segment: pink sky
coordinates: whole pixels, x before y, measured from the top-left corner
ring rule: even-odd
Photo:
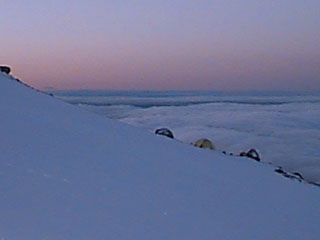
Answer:
[[[0,19],[5,24],[1,41],[0,63],[12,66],[14,75],[34,86],[43,89],[50,87],[57,89],[89,89],[200,90],[320,90],[320,28],[319,1],[248,1],[241,3],[234,1],[154,1],[124,1],[120,3],[95,1],[71,1],[67,3],[63,1],[33,1],[34,5],[25,6],[23,1],[15,0],[5,2]]]

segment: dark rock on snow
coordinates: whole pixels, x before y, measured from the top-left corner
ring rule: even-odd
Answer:
[[[290,173],[286,171],[283,169],[281,168],[283,167],[278,167],[278,168],[274,170],[276,172],[287,178],[295,180],[299,180],[297,181],[302,182],[304,179],[301,174],[296,172],[294,173]]]
[[[155,134],[160,135],[162,135],[173,139],[174,137],[173,132],[166,128],[159,128],[161,129],[156,129],[155,132]]]
[[[5,72],[3,73],[9,74],[11,71],[10,67],[6,66],[0,66],[0,72]]]
[[[257,161],[261,161],[260,157],[258,153],[255,149],[251,149],[246,153],[247,152],[242,152],[241,151],[240,156],[245,157],[251,158]]]

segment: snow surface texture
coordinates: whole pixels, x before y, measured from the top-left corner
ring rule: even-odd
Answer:
[[[272,167],[245,158],[229,157],[214,151],[199,149],[162,136],[158,136],[90,113],[46,95],[32,90],[0,73],[0,239],[11,240],[38,240],[42,239],[87,240],[103,240],[107,239],[128,240],[172,240],[253,239],[263,239],[318,240],[320,235],[320,192],[318,187],[289,180],[275,173]]]
[[[161,97],[161,92],[147,97],[119,96],[120,93],[115,92],[114,96],[105,97],[102,92],[99,97],[90,92],[84,92],[83,96],[64,96],[63,99],[72,103],[79,103],[83,108],[137,127],[152,131],[160,127],[168,127],[173,131],[176,138],[186,143],[190,143],[202,138],[211,139],[218,150],[237,154],[243,151],[248,151],[251,147],[259,150],[263,162],[271,163],[275,166],[282,166],[288,171],[301,173],[306,180],[320,184],[320,94],[314,95],[297,95],[293,94],[286,96],[279,94],[275,96],[262,95],[210,96],[204,92],[202,96],[180,96],[178,92],[165,97]],[[105,107],[106,103],[114,105]]]

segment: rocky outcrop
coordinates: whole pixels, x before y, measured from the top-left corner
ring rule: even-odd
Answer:
[[[10,67],[6,66],[0,66],[0,72],[3,72],[7,74],[10,74],[11,70]]]
[[[174,137],[173,132],[166,128],[159,128],[161,129],[156,129],[155,132],[155,134],[160,135],[162,135],[173,139]]]
[[[241,152],[239,156],[243,157],[247,157],[255,160],[260,162],[261,160],[261,159],[258,153],[255,149],[251,149],[247,152]]]
[[[281,167],[277,167],[279,168],[275,169],[275,173],[276,172],[284,176],[285,177],[295,180],[299,180],[297,181],[301,182],[305,179],[303,177],[300,173],[294,172],[296,173],[290,173],[286,171]]]

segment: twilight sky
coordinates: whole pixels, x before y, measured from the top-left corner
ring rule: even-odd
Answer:
[[[320,0],[314,0],[170,0],[118,0],[114,1],[82,0],[1,0],[0,17],[1,34],[0,43],[0,64],[12,65],[14,75],[34,86],[40,88],[53,87],[57,89],[93,89],[194,90],[320,90]]]

